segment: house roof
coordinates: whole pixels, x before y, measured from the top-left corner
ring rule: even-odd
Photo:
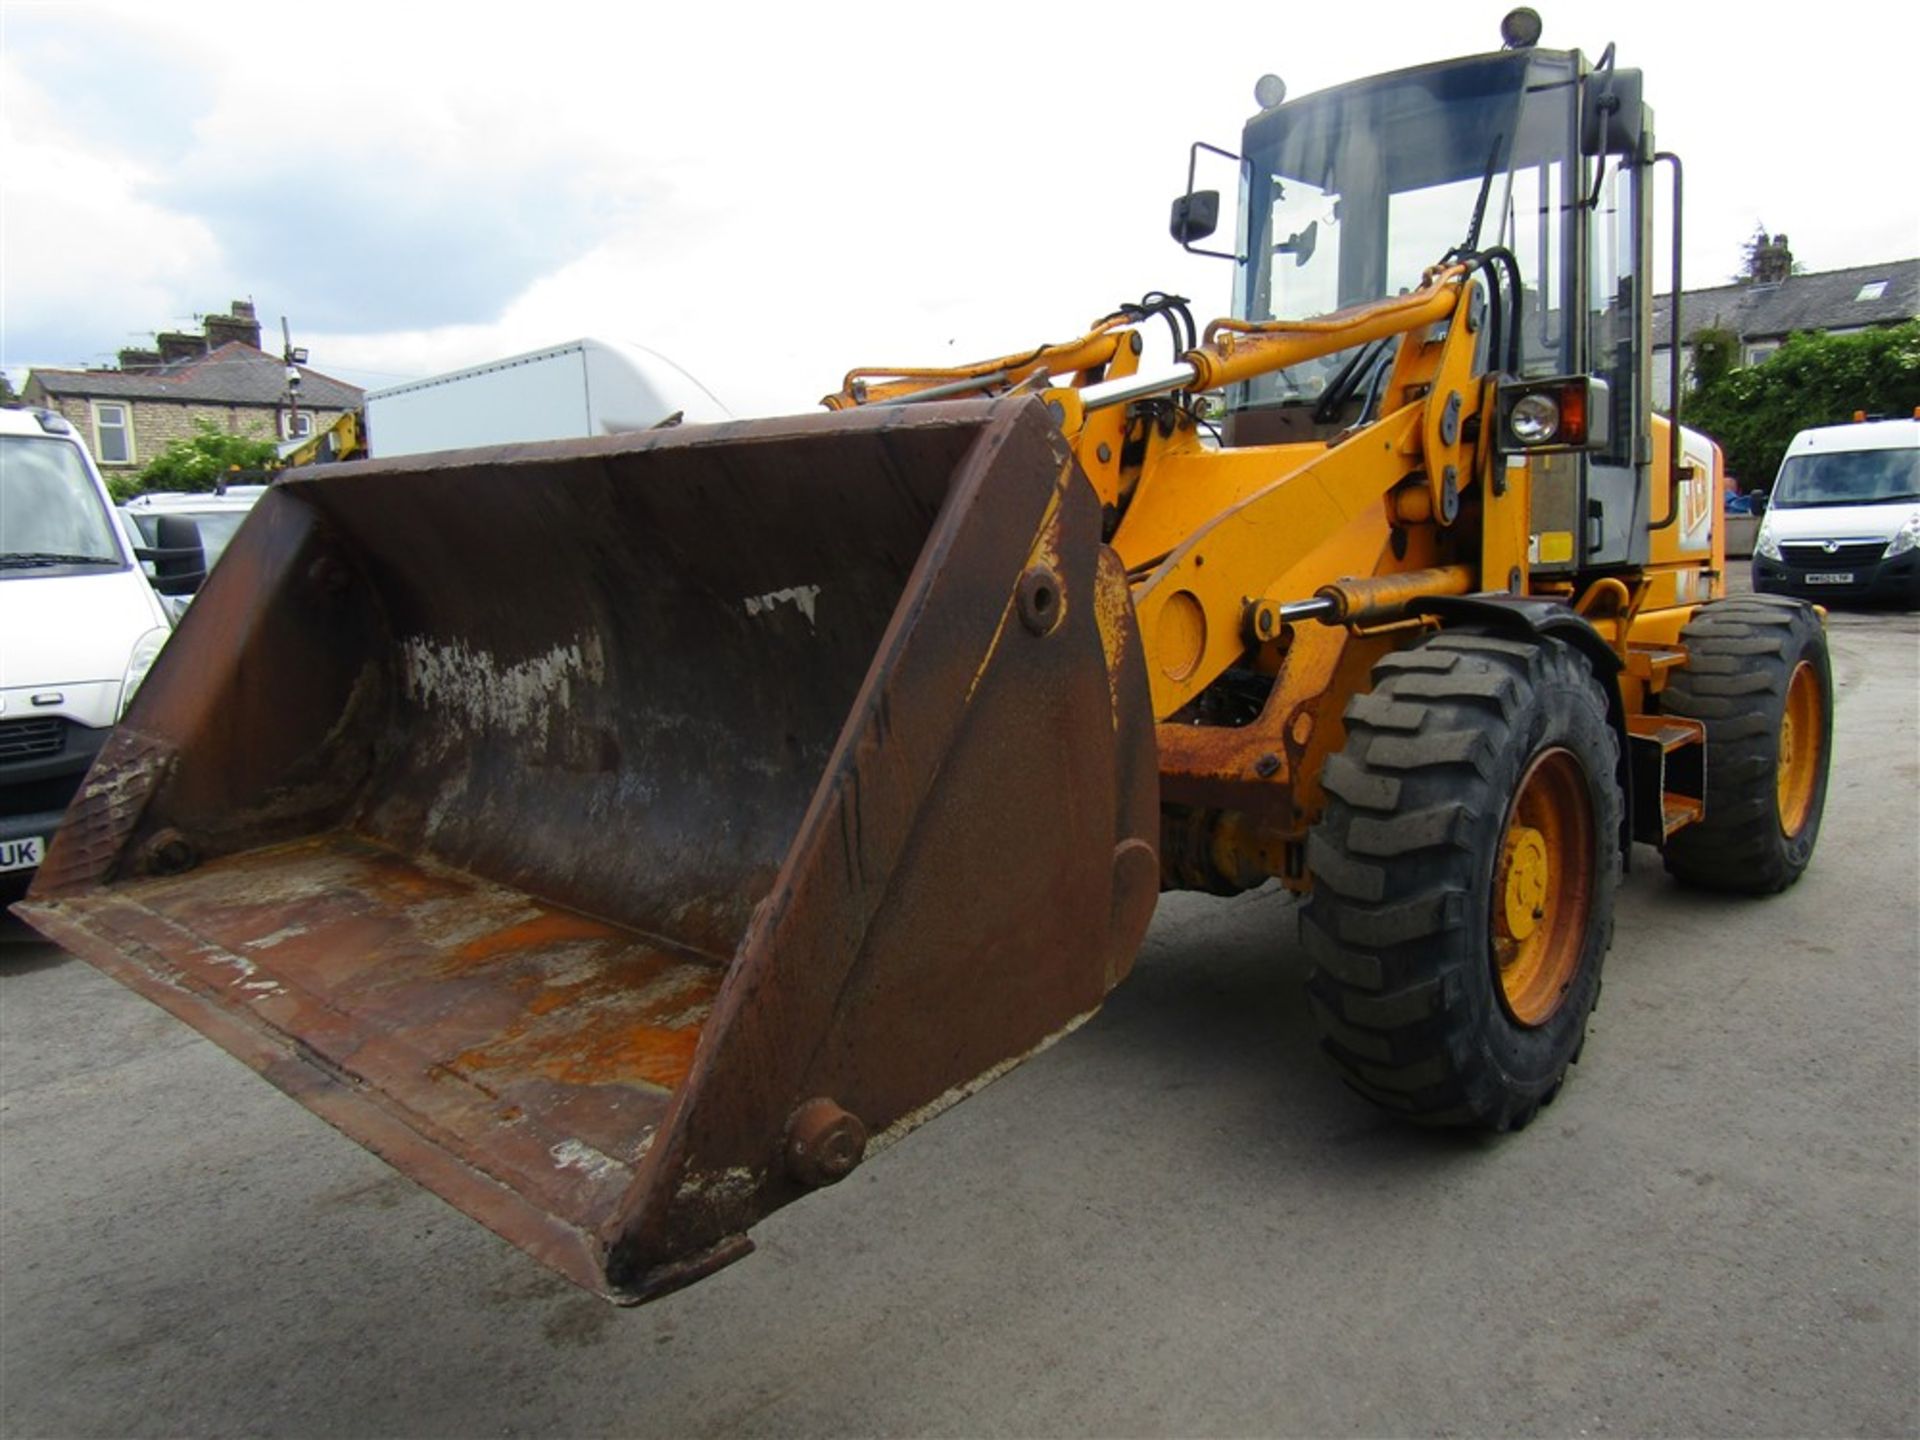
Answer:
[[[287,388],[284,361],[244,342],[234,341],[220,345],[206,354],[140,370],[66,370],[34,368],[29,383],[36,382],[50,395],[154,400],[272,407],[284,403]],[[325,409],[351,409],[360,405],[364,392],[357,387],[301,366],[301,406]]]
[[[1920,316],[1920,259],[1909,259],[1811,274],[1796,274],[1776,284],[1743,283],[1683,292],[1681,324],[1686,336],[1708,326],[1732,331],[1745,340],[1787,337],[1791,333],[1897,323]],[[1668,296],[1660,295],[1654,301],[1654,345],[1659,348],[1670,344]]]

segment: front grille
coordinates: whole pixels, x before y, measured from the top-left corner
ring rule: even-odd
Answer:
[[[1884,557],[1886,541],[1866,541],[1862,542],[1835,542],[1831,552],[1826,548],[1827,542],[1782,542],[1781,549],[1784,562],[1800,569],[1818,570],[1871,565]]]
[[[0,763],[16,762],[59,755],[65,746],[67,722],[59,717],[31,717],[16,719],[0,720]]]
[[[67,809],[86,777],[87,771],[82,768],[71,771],[24,782],[0,784],[0,819],[29,815],[56,814]]]

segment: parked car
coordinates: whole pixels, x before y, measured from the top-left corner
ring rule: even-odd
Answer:
[[[0,409],[0,888],[15,893],[44,859],[47,844],[95,757],[171,633],[171,616],[142,570],[132,531],[120,521],[93,460],[66,420],[47,410]],[[169,538],[185,551],[186,530],[170,527]]]
[[[152,492],[135,497],[121,507],[141,546],[157,550],[166,546],[160,535],[162,517],[191,520],[197,528],[203,563],[197,566],[199,574],[191,585],[175,584],[163,587],[171,591],[167,599],[177,619],[207,573],[211,571],[250,510],[267,488],[263,485],[242,485],[211,493]],[[159,581],[163,578],[164,562],[150,559],[145,562],[149,576]],[[192,577],[180,572],[182,580]]]
[[[267,489],[266,485],[241,485],[210,493],[151,492],[134,497],[123,507],[147,545],[158,545],[157,520],[163,514],[183,516],[196,521],[209,572],[250,510]]]

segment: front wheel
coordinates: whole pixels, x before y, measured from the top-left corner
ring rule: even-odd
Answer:
[[[1523,1126],[1556,1094],[1583,1043],[1610,937],[1621,861],[1618,745],[1603,690],[1584,660],[1560,642],[1443,633],[1377,664],[1372,692],[1354,698],[1346,712],[1346,747],[1324,767],[1327,812],[1308,840],[1313,889],[1304,913],[1304,933],[1316,966],[1307,984],[1327,1053],[1352,1087],[1375,1102],[1424,1122],[1509,1131]]]
[[[1681,882],[1701,888],[1755,894],[1775,893],[1797,881],[1811,859],[1824,809],[1832,742],[1832,679],[1825,630],[1813,608],[1799,601],[1744,595],[1703,605],[1681,632],[1689,662],[1674,673],[1661,699],[1665,711],[1702,721],[1706,729],[1706,792],[1703,819],[1673,834],[1665,849],[1665,867]]]

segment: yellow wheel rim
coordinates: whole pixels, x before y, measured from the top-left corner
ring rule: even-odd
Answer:
[[[1805,826],[1812,807],[1825,745],[1825,722],[1819,684],[1812,664],[1803,661],[1796,667],[1790,679],[1779,734],[1777,778],[1777,807],[1782,835],[1792,838]]]
[[[1492,899],[1492,960],[1503,1004],[1514,1021],[1531,1028],[1543,1024],[1558,1010],[1578,974],[1590,924],[1596,867],[1593,805],[1582,767],[1569,749],[1555,747],[1537,755],[1523,778],[1507,817],[1495,871]]]

